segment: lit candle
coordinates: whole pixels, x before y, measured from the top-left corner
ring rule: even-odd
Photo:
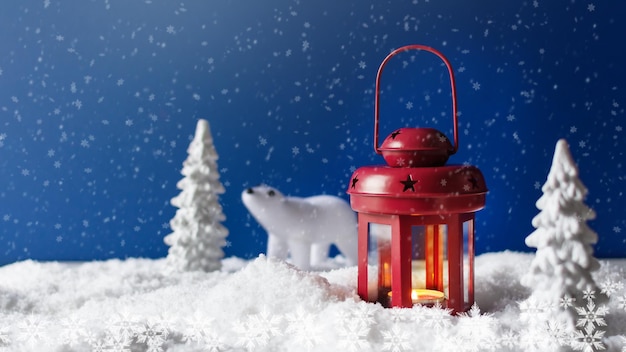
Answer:
[[[445,296],[443,292],[435,290],[427,289],[411,289],[411,299],[414,304],[422,304],[426,305],[431,304],[441,303],[445,300]],[[389,298],[391,299],[392,293],[390,290],[388,293]]]
[[[430,304],[443,303],[445,297],[443,292],[435,290],[425,289],[412,289],[411,294],[412,302],[415,304]]]

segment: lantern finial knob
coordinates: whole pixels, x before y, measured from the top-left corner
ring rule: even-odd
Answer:
[[[390,134],[383,142],[380,148],[381,153],[389,166],[394,167],[426,167],[443,166],[446,162],[452,153],[453,147],[450,141],[445,134],[433,128],[401,128]]]

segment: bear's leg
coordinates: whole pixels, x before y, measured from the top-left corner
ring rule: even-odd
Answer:
[[[329,255],[330,245],[326,243],[314,243],[311,247],[311,265],[314,267],[319,266],[325,263]]]
[[[347,261],[347,265],[352,266],[357,265],[358,259],[358,238],[355,230],[353,234],[349,234],[352,236],[347,236],[340,238],[336,240],[335,244],[339,250],[346,259]]]
[[[311,243],[300,241],[295,240],[291,240],[289,243],[289,250],[292,262],[294,265],[303,270],[310,270]]]
[[[282,260],[287,260],[288,251],[289,247],[287,241],[275,236],[276,235],[269,234],[268,240],[267,251],[267,256],[276,258]]]

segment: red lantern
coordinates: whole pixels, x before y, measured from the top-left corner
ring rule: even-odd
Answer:
[[[420,45],[410,45],[395,50],[384,59],[378,71],[376,86],[374,147],[377,154],[381,154],[388,164],[384,166],[367,166],[357,169],[352,176],[348,191],[352,208],[358,213],[358,294],[366,301],[379,302],[386,307],[410,307],[416,304],[440,304],[457,312],[466,311],[474,302],[474,213],[484,207],[487,190],[483,175],[477,167],[462,165],[445,165],[450,155],[456,153],[458,146],[458,126],[455,82],[452,68],[448,60],[435,49]],[[385,64],[396,54],[413,49],[427,51],[440,57],[447,67],[451,83],[454,132],[454,144],[442,133],[432,128],[400,128],[389,135],[379,148],[378,141],[379,119],[379,98],[381,75]]]

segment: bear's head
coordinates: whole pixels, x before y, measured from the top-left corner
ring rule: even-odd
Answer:
[[[264,185],[259,185],[259,186],[248,188],[242,192],[242,198],[243,202],[248,209],[250,211],[254,214],[268,207],[272,207],[272,205],[276,205],[284,201],[285,197],[280,191],[272,187]]]

